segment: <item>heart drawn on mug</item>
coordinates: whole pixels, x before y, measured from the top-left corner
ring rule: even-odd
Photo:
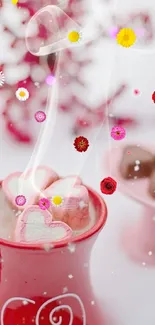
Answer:
[[[62,178],[52,184],[44,191],[43,191],[42,195],[47,198],[51,201],[51,205],[49,209],[51,211],[54,220],[58,220],[67,223],[73,230],[77,230],[83,228],[88,224],[89,220],[89,196],[87,188],[83,185],[81,179],[73,176],[70,177]]]
[[[25,175],[20,172],[13,173],[6,177],[2,183],[2,187],[6,197],[12,205],[12,206],[21,210],[23,210],[29,205],[34,204],[41,190],[43,190],[48,186],[55,181],[59,179],[58,175],[54,172],[51,168],[43,166],[39,166],[36,170],[34,176],[31,169]],[[26,203],[19,207],[16,202],[16,198],[18,195],[23,195],[26,199]]]
[[[15,231],[15,241],[22,243],[28,243],[26,244],[35,243],[43,243],[56,242],[62,240],[70,239],[72,236],[72,231],[70,227],[66,224],[60,221],[52,221],[52,216],[49,212],[45,210],[41,210],[38,206],[32,205],[34,206],[29,206],[18,218]]]
[[[51,311],[48,318],[51,325],[62,325],[64,324],[62,316],[58,316],[59,320],[55,322],[55,317],[54,317],[56,313],[62,310],[66,310],[69,314],[69,323],[65,325],[71,325],[75,324],[74,319],[74,313],[71,306],[65,303],[63,304],[62,300],[66,298],[66,299],[71,298],[78,303],[81,311],[81,325],[86,325],[86,314],[85,309],[83,303],[81,299],[78,295],[72,293],[68,293],[68,294],[59,295],[59,296],[49,299],[42,304],[37,311],[34,322],[35,325],[40,325],[41,323],[41,314],[44,309],[50,304],[55,302],[61,300],[62,305],[56,305]],[[35,305],[36,303],[35,301],[27,298],[19,297],[14,297],[9,299],[4,303],[4,304],[1,310],[1,316],[0,321],[1,319],[1,325],[5,325],[4,320],[5,312],[7,309],[9,304],[16,301],[21,301],[26,304],[24,305],[31,304]]]

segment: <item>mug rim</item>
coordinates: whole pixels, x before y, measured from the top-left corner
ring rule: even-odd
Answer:
[[[103,198],[94,190],[88,186],[87,187],[88,191],[91,197],[95,199],[98,203],[97,204],[100,208],[100,214],[97,219],[97,221],[94,226],[85,232],[72,238],[71,240],[62,240],[54,243],[54,244],[51,242],[43,244],[27,244],[10,241],[6,240],[7,239],[0,238],[0,245],[6,246],[11,248],[38,251],[45,251],[45,245],[49,245],[49,251],[46,251],[47,253],[52,251],[54,249],[58,248],[67,247],[69,243],[70,244],[74,244],[79,243],[91,237],[97,233],[105,224],[107,219],[107,206]],[[97,205],[95,204],[93,203],[93,205]]]

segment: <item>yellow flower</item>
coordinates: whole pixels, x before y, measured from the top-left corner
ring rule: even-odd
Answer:
[[[51,201],[54,206],[61,206],[63,202],[63,198],[60,196],[54,196]]]
[[[18,2],[18,0],[12,0],[12,4],[16,5]]]
[[[69,32],[68,35],[68,39],[71,43],[75,43],[79,42],[79,41],[81,38],[81,34],[77,31],[74,30],[74,31]]]
[[[124,28],[122,29],[121,29],[117,35],[117,43],[124,47],[128,47],[127,48],[131,46],[135,43],[136,39],[136,36],[133,30],[129,28]]]

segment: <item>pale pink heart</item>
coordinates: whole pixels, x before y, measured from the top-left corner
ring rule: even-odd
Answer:
[[[48,211],[42,210],[38,207],[39,206],[34,205],[29,207],[23,212],[21,214],[18,218],[15,231],[15,241],[17,242],[31,244],[37,244],[35,243],[42,244],[51,242],[55,242],[63,240],[69,240],[72,236],[72,229],[62,222],[60,222],[52,221],[52,216]]]
[[[43,166],[39,166],[36,170],[34,177],[33,179],[32,174],[32,170],[29,170],[25,176],[20,172],[16,172],[11,174],[6,178],[4,180],[2,183],[2,187],[5,195],[10,203],[11,203],[13,207],[22,210],[26,208],[26,207],[35,203],[40,192],[55,181],[59,179],[58,175],[54,172],[51,168]],[[16,197],[19,195],[23,195],[26,199],[26,201],[24,205],[20,206],[16,203]]]
[[[54,220],[58,220],[62,221],[66,223],[74,230],[78,230],[88,225],[89,221],[89,196],[87,188],[83,185],[80,178],[74,177],[66,177],[55,182],[42,193],[42,196],[48,198],[51,202],[50,210],[52,213]],[[56,203],[55,201],[59,196],[62,201],[60,204]]]

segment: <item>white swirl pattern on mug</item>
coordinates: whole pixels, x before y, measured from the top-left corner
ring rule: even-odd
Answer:
[[[76,299],[79,303],[82,311],[82,315],[83,323],[82,325],[86,325],[86,315],[85,311],[84,306],[79,296],[75,294],[70,293],[62,295],[50,299],[41,305],[37,312],[35,322],[36,325],[40,325],[39,318],[40,318],[40,314],[42,311],[48,304],[53,302],[59,299],[62,299],[67,297],[71,297]],[[49,318],[51,325],[62,325],[62,320],[63,322],[62,316],[59,316],[59,319],[56,323],[53,318],[54,313],[62,309],[66,309],[69,311],[70,315],[69,325],[73,325],[73,320],[74,318],[72,308],[68,305],[63,305],[55,307],[50,313]],[[5,310],[9,303],[15,301],[21,300],[22,301],[26,301],[30,303],[35,304],[35,301],[33,300],[28,299],[28,298],[15,297],[7,300],[3,306],[1,312],[1,325],[4,325],[4,316]]]
[[[35,304],[35,301],[31,300],[27,298],[18,297],[15,297],[8,299],[4,304],[1,310],[1,319],[0,317],[1,321],[1,325],[4,325],[4,316],[5,310],[9,303],[15,301],[21,300],[22,301],[26,301],[30,303]]]
[[[44,303],[42,305],[39,309],[36,316],[36,325],[39,325],[39,317],[41,312],[48,304],[53,302],[59,299],[62,299],[66,297],[71,297],[76,299],[79,303],[81,307],[82,313],[83,325],[86,325],[86,315],[83,303],[82,302],[78,295],[69,293],[67,294],[61,295],[54,298],[50,299]],[[62,325],[62,318],[60,315],[58,322],[55,323],[53,320],[53,314],[57,311],[61,309],[68,309],[70,312],[70,320],[68,325],[73,325],[73,312],[71,307],[67,305],[62,305],[54,308],[51,312],[49,318],[51,325]]]

